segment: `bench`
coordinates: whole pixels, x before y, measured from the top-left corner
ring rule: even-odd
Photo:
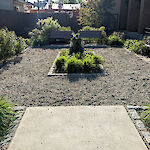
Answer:
[[[101,31],[80,31],[79,34],[79,38],[101,38],[102,36]]]
[[[49,38],[56,39],[70,39],[72,36],[72,31],[51,31],[49,37]]]
[[[70,39],[72,37],[72,33],[74,32],[71,31],[51,31],[49,35],[49,38],[56,39]],[[80,31],[79,34],[79,38],[101,38],[102,36],[101,31]]]

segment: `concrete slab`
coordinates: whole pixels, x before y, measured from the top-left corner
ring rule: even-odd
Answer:
[[[135,127],[123,106],[102,106],[98,107],[90,106],[78,106],[72,107],[41,107],[27,108],[27,109],[23,118],[9,147],[8,150],[148,150],[144,143]]]

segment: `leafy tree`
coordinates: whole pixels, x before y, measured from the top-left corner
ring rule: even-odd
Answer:
[[[114,0],[87,0],[81,3],[81,8],[79,12],[79,15],[78,20],[80,25],[86,26],[90,26],[97,27],[101,26],[101,25],[104,20],[106,15],[111,15],[113,8],[114,4]]]

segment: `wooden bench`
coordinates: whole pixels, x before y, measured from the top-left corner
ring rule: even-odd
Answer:
[[[49,38],[56,39],[70,39],[72,36],[72,31],[51,31],[49,35]]]
[[[57,42],[62,43],[69,43],[70,39],[72,38],[73,32],[71,31],[51,31],[49,34],[50,43],[53,44]],[[101,38],[102,36],[101,31],[80,31],[79,34],[79,38]]]
[[[101,31],[80,31],[79,33],[79,35],[80,33],[79,38],[101,38],[102,36]]]
[[[49,35],[49,38],[56,39],[70,39],[72,37],[72,33],[74,32],[71,31],[51,31]],[[102,36],[101,31],[80,31],[79,34],[79,38],[101,38]]]

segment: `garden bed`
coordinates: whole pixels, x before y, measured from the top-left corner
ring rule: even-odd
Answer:
[[[59,57],[61,57],[61,53],[64,53],[62,51],[57,54],[59,55],[57,55],[55,60],[51,68],[50,69],[49,73],[48,71],[48,76],[65,76],[72,75],[70,76],[74,75],[73,76],[79,75],[77,76],[87,76],[91,75],[100,76],[105,75],[105,72],[102,64],[98,64],[99,70],[95,72],[88,72],[90,73],[86,72],[80,72],[82,73],[78,72],[74,73],[75,72],[69,73],[65,71],[59,71],[61,72],[57,71],[56,66],[56,62]],[[92,53],[96,56],[94,52],[92,51]],[[91,51],[87,51],[90,52],[91,52]]]

